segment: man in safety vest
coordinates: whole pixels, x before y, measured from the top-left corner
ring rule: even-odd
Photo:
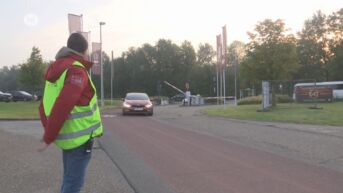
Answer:
[[[88,46],[86,39],[79,33],[72,33],[68,39],[67,46],[60,49],[56,56],[56,61],[49,66],[45,76],[45,88],[43,98],[39,108],[41,121],[44,128],[44,133],[39,151],[43,151],[53,142],[62,149],[63,155],[63,165],[64,169],[61,193],[79,193],[84,183],[84,178],[87,166],[91,157],[91,152],[93,144],[93,138],[101,136],[103,131],[101,119],[96,96],[96,90],[87,72],[93,64],[85,59]]]

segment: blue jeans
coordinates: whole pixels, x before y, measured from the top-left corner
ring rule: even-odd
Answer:
[[[81,145],[81,146],[71,150],[63,150],[63,165],[64,169],[63,176],[63,180],[61,189],[61,193],[79,193],[84,183],[84,179],[87,167],[91,157],[91,153],[89,153],[85,152],[85,145]]]

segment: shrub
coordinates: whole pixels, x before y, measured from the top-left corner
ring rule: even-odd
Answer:
[[[261,104],[262,102],[262,96],[253,96],[251,97],[244,98],[240,100],[239,100],[237,104],[240,105],[244,105],[257,104]]]
[[[277,103],[289,103],[293,102],[293,100],[290,96],[286,95],[276,95]]]
[[[238,105],[244,105],[257,104],[261,104],[262,102],[262,96],[260,95],[258,96],[254,96],[241,99],[238,103]],[[287,95],[276,95],[277,104],[278,103],[289,103],[293,102],[293,99]],[[271,101],[270,102],[271,104]]]

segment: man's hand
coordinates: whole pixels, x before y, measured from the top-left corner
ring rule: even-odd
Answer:
[[[40,147],[38,148],[38,152],[42,152],[46,150],[48,148],[49,144],[46,144],[42,138],[40,141]]]

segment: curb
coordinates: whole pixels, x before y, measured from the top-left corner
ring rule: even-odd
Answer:
[[[0,121],[38,121],[41,119],[37,118],[30,118],[26,119],[14,118],[0,118]]]

